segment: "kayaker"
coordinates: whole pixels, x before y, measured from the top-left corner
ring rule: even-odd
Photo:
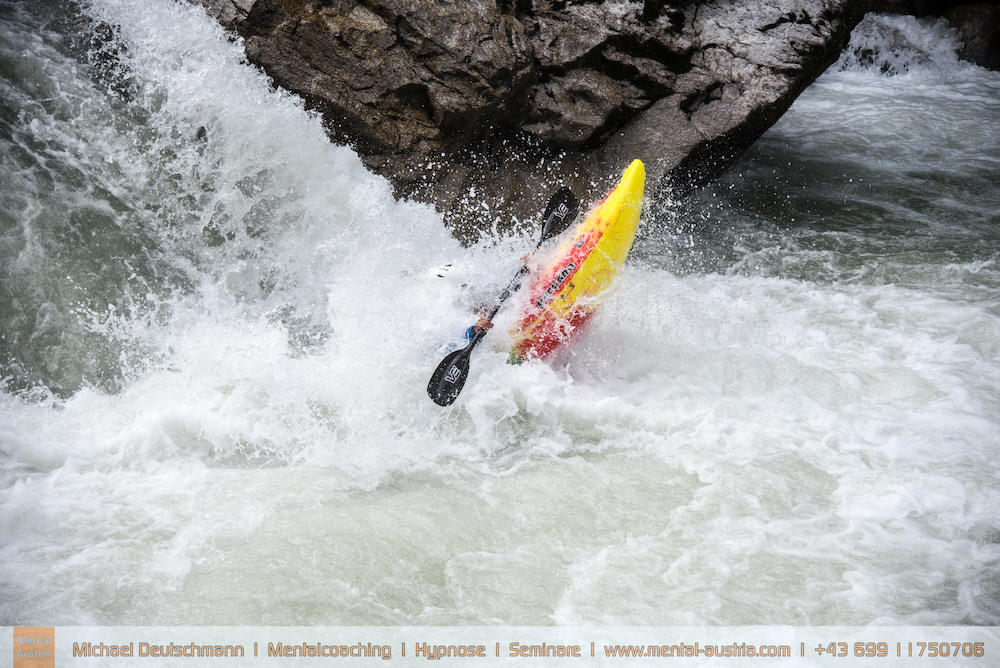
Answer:
[[[477,331],[487,331],[494,326],[490,318],[484,316],[480,316],[475,324],[469,327],[465,332],[465,339],[470,342],[474,337]],[[527,253],[521,257],[522,264],[525,268],[523,276],[530,274],[530,265],[529,261],[531,254]],[[488,306],[481,306],[482,311],[490,310]],[[520,287],[520,283],[514,287],[512,291],[517,291]]]

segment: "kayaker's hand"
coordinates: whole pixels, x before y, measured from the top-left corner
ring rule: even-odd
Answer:
[[[475,325],[475,329],[482,331],[486,331],[492,328],[493,324],[491,320],[485,317],[480,317]]]

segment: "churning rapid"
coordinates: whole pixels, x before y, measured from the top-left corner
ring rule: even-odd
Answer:
[[[321,122],[244,61],[241,48],[198,7],[171,0],[88,0],[84,18],[48,15],[35,3],[0,0],[0,542],[0,619],[10,624],[425,625],[731,625],[1000,624],[1000,110],[1000,75],[957,60],[955,36],[940,22],[870,16],[855,32],[851,48],[726,177],[688,202],[647,210],[624,282],[576,346],[552,363],[506,364],[512,306],[473,357],[470,379],[456,405],[442,410],[424,393],[429,374],[474,318],[469,302],[507,278],[532,244],[532,229],[462,248],[431,207],[393,199],[389,184],[367,172],[351,149],[328,143]]]

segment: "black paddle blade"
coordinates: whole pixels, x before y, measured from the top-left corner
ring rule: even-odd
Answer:
[[[543,227],[541,237],[542,241],[547,240],[559,234],[568,228],[579,212],[579,202],[568,187],[564,186],[557,191],[550,201],[543,214]]]
[[[466,348],[458,350],[446,356],[434,371],[427,387],[428,396],[439,406],[447,406],[452,404],[460,394],[468,376],[470,351]]]

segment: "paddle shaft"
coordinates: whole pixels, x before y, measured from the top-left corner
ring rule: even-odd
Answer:
[[[529,272],[527,263],[523,263],[518,271],[512,278],[509,284],[497,298],[497,302],[487,317],[488,320],[492,320],[496,315],[505,301],[519,289],[519,282],[521,278]],[[476,335],[473,339],[468,348],[469,352],[473,349],[478,342],[485,334],[486,330],[476,328]],[[538,241],[534,250],[538,249],[546,239],[544,232],[543,235]],[[552,217],[556,215],[555,211],[546,222],[545,228],[548,229]]]

